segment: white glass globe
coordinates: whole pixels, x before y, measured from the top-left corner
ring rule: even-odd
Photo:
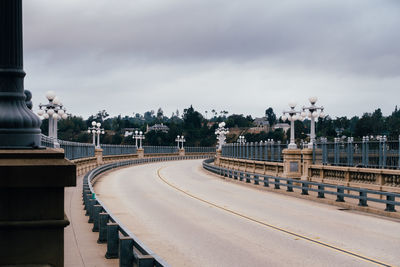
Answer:
[[[68,115],[64,113],[62,116],[63,119],[67,119],[68,117]]]
[[[310,97],[309,100],[311,104],[315,104],[317,102],[318,98],[314,96],[312,97]]]
[[[308,118],[310,118],[311,120],[312,114],[310,111],[308,114]]]
[[[49,117],[50,116],[46,113],[44,113],[43,116],[44,119],[48,119]]]
[[[142,135],[143,133],[144,132],[140,131],[139,134]]]
[[[47,112],[48,115],[51,116],[55,113],[53,109],[48,109]]]
[[[313,117],[316,118],[318,117],[318,114],[315,110],[312,114]]]
[[[298,120],[298,116],[297,115],[293,115],[292,118],[293,122],[294,121]]]
[[[53,99],[53,103],[57,105],[60,105],[61,103],[58,97],[57,96]]]
[[[319,116],[321,117],[319,118],[324,118],[325,116],[324,112],[322,110]]]
[[[52,115],[53,119],[56,119],[56,121],[59,117],[57,113],[55,113]]]
[[[102,131],[101,130],[101,134],[104,134],[106,132]]]
[[[48,91],[46,94],[46,98],[50,101],[52,101],[56,96],[55,92],[53,91]]]
[[[99,121],[96,125],[97,125],[98,128],[99,126],[100,128],[101,124]]]
[[[284,121],[284,122],[289,118],[285,115],[284,115],[282,116],[281,117],[282,121]]]
[[[137,129],[135,132],[136,136],[138,133]]]
[[[61,109],[57,111],[58,114],[62,116],[65,112],[63,112],[65,111]]]
[[[225,127],[226,123],[225,122],[221,122],[221,126],[224,127]]]
[[[177,137],[179,140],[180,136],[180,135],[178,135]]]
[[[301,112],[301,117],[305,118],[307,116],[306,112],[302,111],[304,112]]]
[[[96,122],[94,121],[92,121],[91,125],[94,126],[96,125]]]
[[[96,134],[96,130],[92,130],[93,135],[95,132]]]
[[[91,130],[86,131],[90,134],[91,132]]]
[[[36,113],[40,116],[42,116],[44,113],[44,111],[42,110],[40,110]]]
[[[97,134],[101,134],[99,133],[102,131],[98,130],[96,132]]]

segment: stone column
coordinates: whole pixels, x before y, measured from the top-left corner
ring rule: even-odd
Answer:
[[[22,28],[22,0],[1,0],[0,3],[0,96],[0,148],[34,148],[40,146],[40,127],[41,121],[25,104],[24,84],[23,81],[25,74],[23,70],[23,51]]]
[[[310,172],[309,168],[313,163],[313,149],[307,148],[303,149],[302,149],[301,153],[303,157],[303,162],[302,164],[303,168],[301,180],[310,180]]]
[[[144,158],[144,149],[142,148],[138,148],[137,151],[138,158]]]
[[[216,154],[215,160],[214,164],[218,166],[220,165],[220,160],[222,152],[222,151],[221,149],[217,149]]]
[[[64,229],[69,223],[64,211],[64,187],[76,185],[76,166],[64,158],[64,153],[54,149],[32,150],[0,150],[0,256],[0,266],[6,265],[27,266],[54,266],[58,267],[64,265]]]
[[[102,165],[103,163],[103,149],[99,148],[95,148],[95,154],[97,165]]]
[[[185,149],[183,148],[181,149],[179,149],[179,156],[185,156]]]
[[[299,149],[285,149],[284,151],[283,149],[284,166],[283,177],[287,178],[291,178],[300,179],[302,175],[301,168],[302,168],[301,163],[301,150]]]

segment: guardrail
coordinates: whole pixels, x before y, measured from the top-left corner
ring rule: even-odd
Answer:
[[[265,175],[249,172],[225,168],[213,165],[213,159],[203,161],[203,168],[209,171],[219,175],[248,183],[252,182],[257,185],[262,185],[266,187],[273,185],[275,189],[280,189],[281,186],[286,187],[286,192],[294,192],[294,189],[299,189],[302,195],[308,195],[309,190],[318,193],[318,198],[325,198],[325,194],[336,195],[336,202],[345,202],[345,198],[358,199],[358,205],[364,207],[368,206],[368,201],[385,204],[386,206],[385,211],[390,212],[396,212],[395,206],[400,206],[400,202],[396,201],[395,200],[400,198],[400,194],[352,187],[314,182],[273,176],[269,175]],[[352,194],[349,192],[354,192],[357,194]],[[372,197],[372,195],[379,196],[377,197]],[[387,198],[382,200],[381,197]]]
[[[190,147],[186,146],[185,148],[184,146],[185,152],[186,153],[216,153],[216,147]]]
[[[222,151],[221,155],[224,157],[263,161],[280,162],[284,161],[283,160],[282,150],[287,148],[287,144],[281,144],[281,142],[267,141],[263,142],[237,143],[229,143],[222,146]]]
[[[140,267],[143,266],[170,266],[153,252],[119,221],[117,217],[104,205],[101,200],[96,199],[94,190],[92,184],[92,180],[97,176],[109,170],[120,167],[139,164],[156,162],[189,159],[196,159],[207,158],[210,156],[199,155],[197,156],[181,156],[163,157],[145,158],[112,163],[103,165],[88,172],[83,179],[83,197],[84,207],[90,223],[94,223],[92,231],[99,233],[98,243],[107,243],[107,247],[106,258],[119,258],[119,266],[133,266],[133,264]]]
[[[119,155],[132,154],[136,154],[137,152],[137,147],[132,145],[121,145],[105,144],[101,144],[101,148],[103,149],[103,156],[112,155]]]
[[[144,154],[167,154],[178,153],[178,147],[174,146],[143,146],[144,152]]]

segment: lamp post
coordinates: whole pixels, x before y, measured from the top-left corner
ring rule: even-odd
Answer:
[[[308,148],[312,149],[315,142],[316,135],[315,134],[315,119],[319,117],[324,119],[325,115],[323,111],[324,111],[324,107],[322,106],[317,106],[315,105],[318,99],[317,97],[310,97],[309,100],[311,104],[312,105],[307,107],[303,106],[301,115],[304,119],[307,116],[306,111],[309,111],[308,116],[311,120],[310,135],[310,141],[308,145]],[[318,111],[320,111],[319,115]]]
[[[30,149],[40,147],[41,143],[40,129],[41,121],[27,106],[25,102],[26,97],[24,93],[24,81],[25,73],[23,69],[23,55],[22,16],[22,0],[2,0],[0,3],[0,81],[0,148],[23,148]]]
[[[142,131],[138,131],[136,130],[133,136],[134,140],[135,138],[135,143],[136,147],[141,149],[142,149],[142,140],[146,139],[145,138],[145,136],[144,136]],[[138,146],[138,139],[139,140],[139,148]]]
[[[177,144],[178,149],[184,149],[184,142],[186,142],[186,141],[183,135],[181,136],[178,135],[176,139],[174,140],[178,143]],[[181,143],[181,146],[178,144]]]
[[[65,119],[69,116],[65,112],[67,111],[56,95],[54,91],[49,91],[46,93],[46,97],[49,102],[48,104],[39,104],[39,110],[37,114],[42,118],[49,120],[48,131],[48,136],[53,140],[54,148],[59,148],[60,146],[58,142],[58,136],[57,131],[58,133],[57,123],[59,119]]]
[[[100,134],[104,134],[105,133],[103,128],[101,128],[101,123],[99,122],[92,121],[91,125],[93,126],[88,128],[88,133],[92,133],[93,135],[93,145],[95,145],[97,149],[101,148],[100,145]],[[96,133],[97,135],[97,146],[96,143]]]
[[[223,145],[225,144],[226,136],[229,132],[230,131],[226,128],[224,128],[225,124],[225,122],[221,122],[220,124],[219,122],[219,127],[216,129],[215,134],[217,135],[218,143],[218,149],[221,150]]]
[[[238,137],[237,141],[239,144],[243,144],[247,142],[246,141],[245,137],[241,135],[241,136]]]
[[[281,117],[282,121],[284,121],[288,120],[291,122],[290,141],[289,146],[288,144],[288,149],[297,149],[297,146],[295,142],[295,135],[294,122],[297,120],[303,120],[296,114],[300,114],[302,112],[300,111],[296,111],[295,108],[297,104],[294,102],[290,102],[288,107],[292,108],[288,111],[283,111],[283,115]]]

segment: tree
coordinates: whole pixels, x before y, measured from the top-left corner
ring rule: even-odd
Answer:
[[[276,125],[277,119],[276,115],[271,107],[270,107],[265,111],[265,115],[270,126],[274,125],[275,123]]]

